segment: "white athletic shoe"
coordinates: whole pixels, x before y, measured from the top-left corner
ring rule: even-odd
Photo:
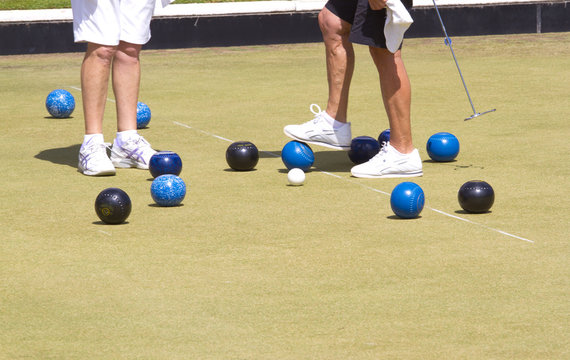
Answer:
[[[139,134],[136,134],[127,141],[121,142],[115,137],[111,151],[111,161],[116,167],[123,168],[129,168],[133,167],[141,169],[148,169],[148,165],[151,157],[157,152],[152,149],[149,143]]]
[[[92,176],[97,176],[114,175],[116,171],[111,161],[107,155],[106,149],[108,145],[104,143],[91,141],[82,145],[79,154],[78,170],[85,175]]]
[[[350,172],[354,177],[367,178],[388,178],[411,177],[423,176],[422,166],[422,162],[417,149],[408,154],[402,154],[388,143],[380,151],[380,152],[367,162],[353,167]]]
[[[339,150],[349,150],[352,138],[351,133],[351,129],[350,122],[338,128],[334,128],[325,118],[325,111],[321,111],[320,107],[316,104],[312,104],[310,107],[311,112],[315,115],[313,120],[300,125],[288,125],[284,127],[284,134],[296,140]],[[316,107],[317,111],[313,110],[313,107]]]

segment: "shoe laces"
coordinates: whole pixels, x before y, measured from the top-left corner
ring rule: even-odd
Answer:
[[[96,161],[98,162],[105,159],[109,160],[108,159],[106,149],[110,147],[111,143],[88,142],[87,144],[84,144],[80,152],[81,156],[81,161],[84,167],[89,161]]]
[[[318,104],[311,104],[310,107],[310,111],[314,114],[314,118],[310,121],[308,122],[318,123],[325,119],[323,118],[324,112],[320,107]],[[315,107],[318,110],[314,110]]]
[[[126,153],[126,157],[145,162],[144,157],[144,152],[151,148],[150,143],[143,137],[139,135],[119,144],[120,149]]]
[[[385,162],[388,154],[388,148],[389,142],[384,141],[383,144],[383,145],[380,150],[370,161],[373,162],[377,163],[378,162]]]

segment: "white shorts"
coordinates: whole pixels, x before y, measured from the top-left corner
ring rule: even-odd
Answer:
[[[157,0],[71,0],[73,19],[74,36],[75,42],[90,42],[103,45],[116,46],[121,41],[141,45],[147,43],[150,39],[150,23]]]

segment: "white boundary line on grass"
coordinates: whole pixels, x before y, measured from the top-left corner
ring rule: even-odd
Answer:
[[[509,233],[499,229],[493,228],[477,222],[458,216],[434,208],[426,206],[426,208],[442,215],[458,220],[474,225],[476,225],[488,230],[496,232],[525,242],[534,243],[534,241]],[[386,192],[350,179],[347,179],[343,177],[326,171],[320,170],[317,167],[317,171],[322,173],[345,181],[357,185],[374,192],[389,196],[392,194]],[[191,129],[212,137],[231,143],[234,141],[212,133],[188,125],[177,121],[172,121],[175,125]],[[261,152],[275,157],[279,157],[279,155],[271,152],[260,150]]]
[[[493,228],[480,223],[476,222],[454,215],[445,212],[437,209],[425,206],[425,208],[429,209],[435,212],[448,217],[482,227],[489,230],[520,240],[531,243],[534,243],[534,241],[506,232],[502,230]],[[316,169],[321,173],[358,185],[374,192],[389,196],[392,194],[386,192],[364,184],[333,174],[329,172]],[[208,136],[231,143],[235,141],[191,126],[177,121],[173,121],[173,124],[200,132]],[[267,151],[260,150],[261,152],[278,158],[280,155]],[[70,85],[69,87],[80,92],[82,91],[80,87]],[[115,100],[107,98],[107,100],[111,102],[115,102]]]
[[[480,226],[486,229],[500,233],[504,235],[518,239],[530,243],[534,243],[534,241],[525,238],[506,232],[502,230],[496,229],[474,221],[455,215],[427,206],[425,208],[429,209],[435,212],[448,217],[466,222],[475,225]],[[380,193],[389,196],[392,194],[383,191],[364,184],[359,183],[350,179],[346,179],[339,176],[336,176],[344,180],[361,186],[372,191]]]

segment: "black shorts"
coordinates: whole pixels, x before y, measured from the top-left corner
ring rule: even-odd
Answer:
[[[386,19],[386,9],[378,10],[372,10],[369,5],[368,0],[329,0],[324,6],[329,10],[343,20],[352,24],[349,40],[354,43],[381,48],[386,48],[386,41],[384,33],[384,26]],[[413,4],[413,0],[401,0],[405,7],[409,10]]]

